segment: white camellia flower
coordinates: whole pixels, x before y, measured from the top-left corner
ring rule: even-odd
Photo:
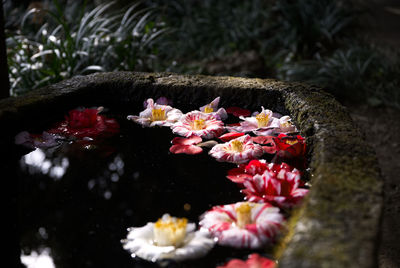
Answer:
[[[139,114],[139,116],[129,115],[127,117],[128,120],[131,120],[145,127],[164,126],[168,127],[172,125],[180,119],[182,115],[181,111],[172,107],[168,105],[162,105],[155,103],[153,99],[149,98],[147,101],[147,105],[146,109]]]
[[[297,131],[296,127],[292,124],[289,116],[282,116],[282,118],[279,114],[275,114],[270,110],[262,108],[260,113],[256,112],[250,117],[240,117],[241,121],[238,126],[230,126],[226,129],[231,132],[243,132],[245,133],[252,132],[256,135],[260,135],[263,136],[284,133],[296,132]]]
[[[201,107],[200,106],[200,111],[204,113],[209,113],[215,115],[222,120],[224,120],[229,116],[224,108],[218,108],[220,97],[217,97],[210,103]]]
[[[196,231],[196,225],[188,222],[186,218],[180,218],[172,217],[168,214],[164,214],[162,218],[155,223],[151,222],[142,227],[129,228],[127,238],[122,241],[124,248],[132,253],[132,257],[139,257],[146,260],[154,262],[167,259],[178,261],[203,257],[212,249],[215,243],[207,230],[203,229]]]

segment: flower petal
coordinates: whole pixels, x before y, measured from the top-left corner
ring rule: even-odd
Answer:
[[[200,147],[195,145],[186,145],[176,144],[172,146],[171,146],[169,150],[171,153],[178,154],[182,153],[187,154],[193,155],[194,154],[198,154],[202,152],[204,150]]]
[[[219,139],[225,142],[227,142],[231,140],[239,137],[245,135],[245,133],[241,132],[230,132],[220,136]]]
[[[192,136],[188,138],[176,137],[170,142],[175,145],[179,144],[182,145],[192,145],[200,143],[202,140],[202,138],[198,136]]]

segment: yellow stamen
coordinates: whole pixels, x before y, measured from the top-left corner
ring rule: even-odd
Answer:
[[[243,150],[243,143],[241,141],[237,140],[233,140],[231,143],[231,147],[234,152],[242,152]]]
[[[291,122],[290,121],[286,121],[286,122],[281,123],[281,126],[285,128],[288,128],[292,126]]]
[[[293,145],[298,143],[298,141],[296,140],[289,140],[287,139],[285,140],[286,144]]]
[[[252,223],[251,216],[251,210],[253,206],[253,204],[248,202],[244,202],[236,208],[235,209],[237,217],[237,221],[236,224],[239,228],[243,228],[248,224]]]
[[[197,120],[194,120],[193,125],[193,129],[195,130],[199,130],[203,129],[205,124],[204,125],[205,120],[201,119]]]
[[[188,220],[185,218],[175,218],[169,216],[163,219],[159,219],[154,225],[154,231],[153,229],[154,237],[154,243],[158,246],[179,246],[183,241],[185,237],[186,233],[186,228]]]
[[[269,115],[264,113],[261,113],[256,116],[257,123],[259,128],[264,127],[266,127],[268,125],[269,121]]]
[[[204,110],[204,113],[210,113],[214,111],[214,109],[208,105],[207,105]]]
[[[165,110],[164,110],[160,108],[161,109],[152,109],[151,121],[162,121],[166,119],[166,117]]]

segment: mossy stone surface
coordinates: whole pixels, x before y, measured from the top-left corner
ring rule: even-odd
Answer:
[[[237,78],[232,77],[188,76],[165,73],[143,73],[118,72],[114,73],[102,73],[86,76],[79,76],[29,93],[20,97],[0,100],[0,122],[7,127],[8,131],[1,134],[3,143],[10,143],[17,132],[27,129],[40,129],[62,117],[65,112],[77,106],[90,106],[123,107],[127,111],[132,107],[142,104],[146,98],[164,96],[174,100],[175,106],[184,109],[196,109],[217,96],[221,96],[222,105],[239,106],[255,110],[262,106],[281,113],[289,113],[306,138],[309,150],[308,154],[312,188],[302,206],[295,211],[288,224],[288,231],[281,241],[276,254],[279,259],[279,267],[374,267],[378,264],[376,252],[382,205],[382,183],[375,153],[365,142],[360,131],[356,128],[345,108],[338,103],[332,96],[315,87],[297,83],[286,83],[274,80]]]

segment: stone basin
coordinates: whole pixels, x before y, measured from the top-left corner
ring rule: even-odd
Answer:
[[[192,76],[163,73],[145,73],[116,72],[79,76],[32,92],[20,97],[0,100],[0,123],[7,128],[0,135],[3,148],[9,149],[17,132],[27,129],[38,129],[60,117],[67,111],[78,106],[88,106],[123,107],[127,110],[134,105],[141,105],[146,98],[164,96],[173,99],[175,107],[184,107],[188,109],[200,106],[216,96],[221,96],[222,106],[226,103],[230,105],[255,109],[261,106],[283,114],[290,114],[296,124],[307,141],[310,172],[311,190],[301,206],[291,216],[287,232],[280,242],[275,253],[281,267],[377,267],[378,234],[383,203],[382,192],[382,181],[374,151],[367,145],[360,131],[353,122],[345,108],[330,95],[316,87],[298,83],[287,83],[274,80],[202,76],[196,75]],[[5,158],[2,164],[6,166],[9,160]]]

